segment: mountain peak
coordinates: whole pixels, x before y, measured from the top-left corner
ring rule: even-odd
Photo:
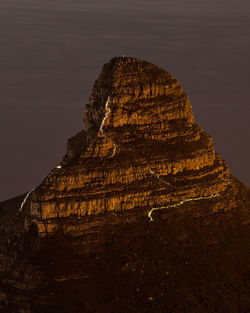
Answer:
[[[94,312],[191,312],[216,312],[220,307],[220,312],[247,312],[247,284],[249,257],[245,246],[249,236],[249,190],[231,175],[225,162],[214,150],[212,138],[195,123],[189,99],[176,79],[168,73],[153,64],[133,58],[119,57],[113,59],[104,66],[94,85],[84,112],[84,129],[68,140],[67,151],[60,165],[54,168],[39,186],[16,198],[0,203],[0,272],[2,279],[0,283],[0,309],[6,313],[65,312],[79,313]]]
[[[195,122],[189,99],[178,81],[166,71],[148,62],[126,57],[116,57],[104,66],[93,87],[89,100],[84,111],[84,129],[68,141],[67,152],[60,166],[53,170],[37,189],[32,191],[26,204],[27,213],[27,224],[36,223],[42,236],[48,233],[57,231],[63,224],[57,220],[65,220],[74,216],[79,219],[89,215],[112,212],[136,211],[152,221],[152,214],[157,215],[155,211],[178,207],[188,202],[205,200],[214,204],[213,210],[219,209],[221,198],[226,197],[232,185],[231,175],[226,164],[214,150],[212,139]],[[73,224],[67,223],[63,225],[63,232],[74,231]]]

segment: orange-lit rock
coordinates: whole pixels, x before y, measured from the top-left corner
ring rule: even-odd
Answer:
[[[226,164],[214,150],[212,139],[195,123],[190,103],[180,84],[167,72],[149,63],[131,58],[113,58],[103,69],[94,86],[84,113],[84,129],[68,140],[67,152],[59,166],[52,170],[40,185],[26,194],[0,203],[0,312],[9,313],[100,313],[111,312],[122,313],[205,312],[236,313],[249,311],[249,291],[248,287],[249,255],[247,248],[249,241],[249,220],[250,196],[249,189],[231,175]]]
[[[146,213],[153,207],[162,206],[182,201],[189,198],[207,197],[219,193],[222,198],[233,190],[231,176],[226,164],[214,150],[212,140],[195,122],[191,106],[187,96],[175,78],[162,69],[150,63],[133,58],[121,57],[113,59],[105,65],[93,88],[84,112],[84,130],[69,140],[67,152],[61,164],[62,168],[56,168],[29,197],[28,212],[26,222],[27,226],[34,222],[38,224],[41,235],[45,234],[45,223],[48,232],[56,232],[61,225],[60,219],[74,216],[79,218],[88,215],[111,212],[119,212],[136,209]],[[63,228],[65,232],[72,229],[72,225],[65,224]]]

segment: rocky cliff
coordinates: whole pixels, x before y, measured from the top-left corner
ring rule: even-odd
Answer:
[[[247,312],[248,306],[246,280],[248,251],[246,246],[249,222],[249,190],[231,175],[225,162],[214,150],[212,139],[195,122],[189,99],[176,79],[164,70],[150,63],[133,58],[119,57],[113,59],[104,66],[93,88],[84,112],[84,129],[68,140],[67,151],[60,165],[54,168],[40,185],[26,194],[1,204],[0,275],[0,307],[7,312],[66,312],[193,312]]]
[[[84,130],[69,140],[67,152],[60,166],[52,171],[39,187],[30,193],[25,206],[28,217],[27,225],[33,222],[37,224],[41,235],[58,231],[62,226],[64,232],[72,231],[80,225],[63,224],[57,221],[74,216],[78,218],[88,215],[111,212],[121,212],[134,209],[147,212],[151,220],[158,212],[153,211],[178,205],[187,201],[198,201],[204,199],[214,202],[214,210],[220,209],[218,203],[232,190],[231,177],[226,164],[214,150],[212,140],[195,122],[190,103],[187,96],[175,78],[162,69],[150,63],[132,58],[113,58],[107,65],[105,65],[94,86],[84,113]]]

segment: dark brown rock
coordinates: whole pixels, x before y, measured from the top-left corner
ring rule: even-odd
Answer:
[[[179,83],[167,72],[150,63],[132,58],[119,57],[113,59],[105,65],[93,88],[84,112],[84,129],[68,140],[67,151],[60,165],[52,171],[37,188],[17,198],[1,203],[0,276],[0,307],[5,313],[74,312],[132,312],[249,312],[247,268],[249,253],[249,216],[250,198],[249,189],[231,175],[225,162],[214,150],[212,139],[196,124],[188,98]]]

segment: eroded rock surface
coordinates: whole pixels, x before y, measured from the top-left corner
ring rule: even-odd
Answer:
[[[64,232],[73,231],[74,225],[58,225],[58,219],[76,216],[80,218],[87,215],[109,212],[121,212],[134,209],[149,211],[153,208],[164,207],[189,199],[217,197],[218,202],[232,190],[232,179],[226,164],[219,155],[215,153],[211,137],[204,132],[195,122],[190,103],[187,96],[176,79],[164,70],[150,63],[132,58],[113,58],[107,65],[105,65],[93,88],[89,101],[85,108],[84,115],[84,130],[69,140],[67,153],[60,167],[53,170],[38,188],[29,196],[28,211],[30,218],[27,225],[34,221],[38,224],[40,234],[55,232],[62,227]],[[213,209],[219,209],[216,205]]]
[[[0,204],[0,309],[6,313],[46,313],[124,312],[128,313],[163,312],[219,312],[228,313],[249,312],[249,282],[247,278],[249,251],[249,218],[250,198],[249,189],[231,175],[225,162],[214,150],[212,139],[195,123],[191,106],[187,96],[176,79],[164,70],[148,62],[126,57],[118,57],[105,64],[95,84],[84,112],[84,128],[68,141],[67,152],[60,165],[54,168],[40,185],[26,194]]]

